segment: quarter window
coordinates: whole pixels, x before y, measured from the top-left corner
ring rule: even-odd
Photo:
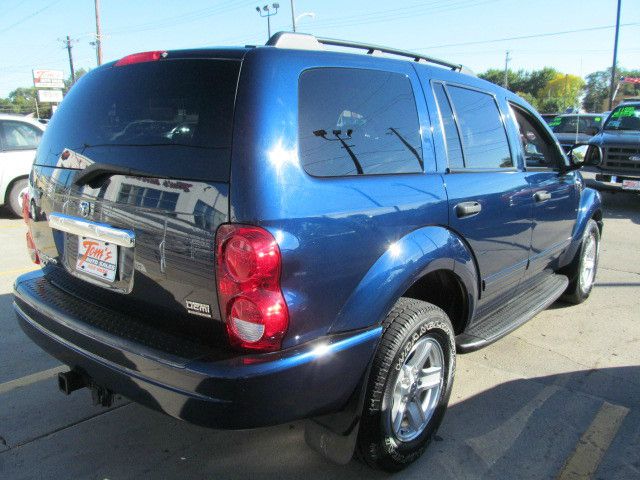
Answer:
[[[24,122],[16,121],[3,121],[1,132],[3,135],[3,140],[4,148],[8,150],[25,149],[36,149],[42,136],[42,131],[31,125]]]
[[[308,174],[323,177],[358,175],[391,174],[423,172],[423,163],[420,130],[415,100],[410,80],[402,74],[371,70],[338,68],[323,68],[304,71],[299,79],[299,149],[301,162]]]
[[[459,129],[461,134],[466,168],[485,169],[505,168],[514,167],[505,130],[496,102],[491,95],[470,89],[453,86],[448,86],[447,90],[452,101]]]

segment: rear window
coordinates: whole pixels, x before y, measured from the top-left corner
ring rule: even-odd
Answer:
[[[423,171],[423,165],[420,130],[416,106],[410,80],[403,74],[370,70],[342,68],[318,68],[303,72],[299,81],[299,146],[302,165],[309,174],[322,177],[385,174],[414,173]]]
[[[43,139],[36,163],[51,166],[66,166],[60,154],[69,149],[88,164],[96,162],[128,167],[165,177],[220,181],[227,181],[229,176],[233,110],[240,63],[227,60],[181,60],[177,59],[142,63],[118,67],[112,66],[96,70],[83,77],[71,90],[52,119]]]

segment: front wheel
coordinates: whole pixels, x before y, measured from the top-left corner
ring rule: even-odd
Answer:
[[[597,223],[593,220],[589,220],[585,230],[578,255],[574,261],[573,276],[566,291],[563,295],[562,299],[570,303],[577,304],[584,302],[589,296],[593,287],[597,271],[600,249],[600,232]]]
[[[445,312],[436,306],[422,301],[402,297],[388,315],[383,325],[384,331],[379,348],[374,358],[370,375],[357,444],[357,455],[371,466],[390,471],[398,471],[418,459],[430,442],[443,418],[451,391],[455,369],[455,345],[453,328]]]

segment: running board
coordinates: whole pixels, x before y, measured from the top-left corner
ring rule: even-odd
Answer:
[[[465,353],[477,350],[486,346],[505,336],[518,328],[555,302],[564,293],[569,281],[565,275],[551,274],[531,288],[523,292],[506,303],[497,310],[475,321],[471,327],[455,338],[458,353]]]

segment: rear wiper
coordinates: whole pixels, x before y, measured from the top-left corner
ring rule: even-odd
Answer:
[[[113,175],[121,175],[147,177],[157,177],[157,175],[153,173],[134,169],[127,167],[102,163],[94,163],[83,170],[75,178],[74,183],[79,186],[88,185],[93,188],[97,188],[103,183],[105,179]]]

